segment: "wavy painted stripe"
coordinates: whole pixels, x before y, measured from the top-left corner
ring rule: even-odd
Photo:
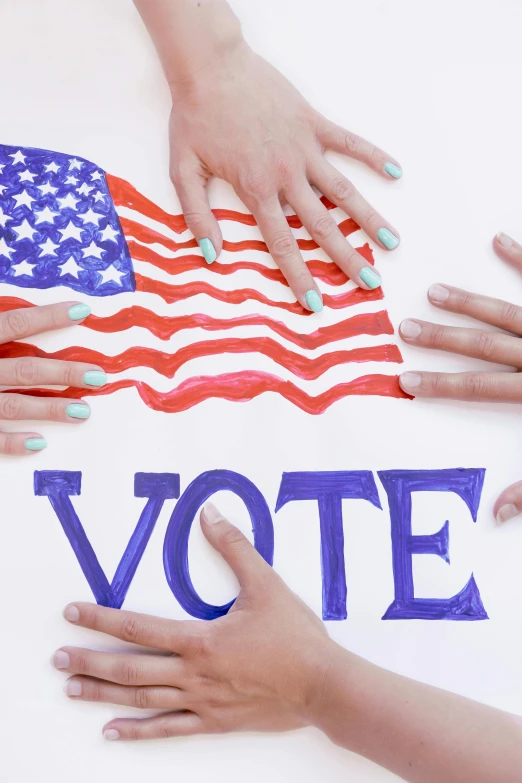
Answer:
[[[180,384],[177,388],[165,393],[154,390],[147,384],[141,381],[123,380],[110,384],[99,390],[92,390],[70,388],[64,391],[43,389],[27,390],[14,389],[10,392],[47,397],[68,397],[77,399],[88,396],[99,396],[112,394],[122,389],[135,387],[141,398],[150,408],[167,413],[177,413],[188,409],[210,398],[219,398],[234,402],[247,402],[267,392],[275,392],[308,414],[321,414],[337,401],[343,398],[354,395],[365,396],[371,395],[407,399],[413,399],[404,393],[400,387],[397,376],[374,374],[363,376],[348,383],[337,385],[314,397],[308,394],[291,382],[263,372],[240,372],[214,376],[204,376],[191,378]]]
[[[280,270],[267,267],[256,262],[242,261],[224,264],[216,261],[209,266],[204,261],[201,255],[182,255],[176,258],[167,258],[151,249],[128,239],[128,246],[133,260],[149,263],[167,273],[174,275],[203,268],[213,273],[223,275],[229,275],[241,270],[253,271],[270,280],[289,286]],[[321,280],[331,285],[338,286],[345,284],[349,278],[335,263],[316,260],[306,262],[313,277]],[[356,249],[369,263],[374,264],[372,251],[369,245],[365,245]]]
[[[0,347],[0,358],[34,357],[86,363],[99,365],[108,373],[113,374],[139,367],[147,367],[168,378],[172,379],[180,368],[190,361],[214,355],[255,353],[263,355],[303,380],[315,380],[332,368],[341,364],[371,362],[387,362],[400,363],[402,359],[397,346],[389,344],[334,351],[313,358],[307,357],[284,348],[281,344],[268,337],[255,338],[223,338],[211,341],[202,341],[180,348],[173,354],[143,347],[132,347],[115,356],[108,356],[103,353],[77,346],[73,346],[54,352],[46,352],[33,345],[21,343],[13,343]]]
[[[116,206],[124,206],[137,211],[158,222],[166,225],[176,233],[182,233],[188,229],[183,215],[171,215],[143,195],[126,180],[106,173],[106,180],[113,200]],[[254,215],[238,212],[233,210],[215,209],[213,213],[218,221],[225,220],[241,223],[245,225],[256,226]],[[302,224],[297,215],[287,216],[288,225],[293,228],[301,228]],[[321,200],[328,210],[336,207],[333,203],[323,196]]]
[[[192,282],[176,286],[135,274],[137,291],[159,295],[166,302],[170,304],[201,294],[207,295],[215,299],[231,304],[240,304],[249,300],[253,300],[269,306],[281,309],[304,316],[313,315],[310,311],[305,310],[299,302],[278,302],[253,289],[238,289],[227,291],[216,288],[205,282]],[[357,288],[336,296],[323,294],[323,305],[332,309],[339,309],[370,301],[375,301],[383,299],[383,293],[381,288],[370,291]]]

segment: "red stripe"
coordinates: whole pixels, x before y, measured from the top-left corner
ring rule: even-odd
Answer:
[[[135,274],[137,291],[156,294],[162,298],[168,303],[173,303],[196,295],[203,294],[230,304],[240,304],[246,301],[251,300],[301,315],[311,315],[310,311],[305,310],[299,302],[275,302],[254,289],[239,289],[228,291],[218,289],[205,282],[193,282],[175,286]],[[335,310],[365,302],[383,299],[383,293],[381,288],[369,291],[357,288],[337,296],[323,295],[323,302],[325,306]]]
[[[176,388],[165,393],[154,390],[144,382],[129,380],[122,380],[108,385],[99,390],[69,389],[64,391],[41,389],[20,391],[16,389],[10,391],[34,396],[79,398],[87,396],[97,396],[111,394],[121,389],[135,387],[143,401],[152,409],[168,413],[176,413],[190,408],[210,398],[219,398],[237,402],[249,401],[267,392],[276,392],[308,414],[321,414],[336,401],[351,395],[373,395],[397,398],[413,399],[402,391],[399,385],[398,376],[391,376],[374,374],[363,376],[348,383],[337,385],[314,397],[309,395],[291,382],[262,372],[239,372],[217,376],[197,377],[186,380]]]
[[[51,353],[46,352],[33,345],[18,343],[12,343],[0,347],[0,358],[15,358],[31,356],[100,365],[106,372],[113,374],[137,367],[147,367],[169,378],[173,378],[178,370],[189,361],[204,357],[229,353],[257,353],[265,356],[304,380],[315,380],[331,368],[343,364],[369,362],[389,362],[400,363],[402,359],[397,346],[390,344],[330,352],[314,358],[306,357],[285,348],[278,342],[268,337],[256,338],[226,338],[210,341],[203,341],[181,348],[172,354],[143,347],[131,348],[115,356],[108,356],[103,353],[77,346],[73,346]]]
[[[106,180],[115,206],[124,206],[139,211],[148,217],[166,225],[177,233],[181,233],[187,229],[186,223],[183,215],[172,215],[166,212],[140,193],[128,181],[106,173]],[[216,209],[212,210],[217,220],[228,220],[252,226],[256,224],[255,218],[251,215],[231,210]],[[302,224],[298,217],[294,215],[286,217],[291,228],[301,228]],[[331,209],[336,206],[324,196],[320,199],[327,209]]]
[[[231,263],[221,263],[217,261],[209,266],[204,261],[202,256],[189,254],[180,256],[176,258],[166,258],[149,248],[129,240],[128,245],[133,260],[149,263],[172,275],[179,274],[197,269],[207,269],[214,274],[229,275],[240,270],[248,270],[253,271],[268,279],[289,286],[280,270],[267,267],[256,262],[242,261]],[[306,262],[312,276],[332,285],[339,286],[345,284],[349,279],[346,275],[336,264],[317,260]],[[356,250],[370,263],[374,263],[373,255],[370,246],[366,244]]]

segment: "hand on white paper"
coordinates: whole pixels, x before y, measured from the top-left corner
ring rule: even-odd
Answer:
[[[42,358],[34,355],[30,347],[22,345],[14,346],[10,343],[36,334],[82,323],[91,311],[87,305],[70,302],[8,311],[0,315],[0,344],[5,346],[0,355],[12,358],[0,358],[0,388],[13,391],[15,387],[60,386],[84,388],[102,387],[106,381],[105,372],[97,366],[83,363]],[[83,400],[38,396],[0,391],[0,420],[42,420],[79,423],[90,417],[90,408]],[[14,455],[30,454],[44,449],[47,443],[41,435],[34,432],[14,433],[0,432],[0,453]]]

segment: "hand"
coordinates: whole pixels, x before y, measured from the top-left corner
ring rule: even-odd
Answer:
[[[29,357],[16,358],[0,358],[0,386],[4,388],[58,385],[85,388],[102,387],[106,381],[105,373],[98,366],[72,362]],[[63,303],[9,311],[0,315],[0,344],[6,345],[0,354],[10,356],[9,342],[40,333],[80,323],[90,314],[90,308],[84,304]],[[78,423],[90,416],[90,407],[81,400],[48,398],[0,391],[0,420],[45,420]],[[28,454],[44,449],[47,444],[40,434],[32,432],[18,433],[0,432],[0,453],[14,455]]]
[[[348,242],[314,191],[312,185],[353,218],[379,246],[392,251],[399,243],[399,234],[323,156],[326,149],[334,150],[363,162],[388,180],[399,178],[402,172],[397,162],[387,154],[363,139],[331,122],[314,110],[281,74],[241,41],[193,77],[172,85],[173,103],[170,126],[171,174],[188,226],[200,244],[207,263],[212,263],[222,250],[222,234],[218,223],[211,211],[206,190],[207,181],[212,174],[230,182],[256,220],[270,252],[302,306],[315,312],[323,308],[321,294],[301,255],[282,209],[282,204],[289,203],[311,236],[346,274],[363,289],[375,289],[381,285],[380,276]]]
[[[117,638],[158,650],[158,654],[115,654],[65,647],[54,654],[54,667],[76,675],[67,681],[66,692],[73,699],[104,702],[169,712],[151,718],[113,720],[104,727],[104,738],[111,740],[152,739],[194,734],[250,730],[284,731],[307,725],[312,704],[324,681],[328,667],[331,642],[323,624],[305,604],[289,590],[238,529],[225,520],[210,503],[201,514],[202,528],[207,539],[233,569],[240,583],[240,593],[228,615],[211,622],[189,621],[178,622],[82,603],[70,605],[64,611],[65,618],[74,624],[112,635]]]

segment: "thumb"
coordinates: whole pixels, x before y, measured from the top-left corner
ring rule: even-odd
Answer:
[[[220,227],[211,210],[206,188],[207,178],[202,171],[196,169],[182,174],[176,172],[171,177],[178,196],[187,226],[197,241],[207,264],[212,264],[220,253],[222,249],[223,240]]]
[[[494,506],[493,512],[495,516],[497,523],[501,524],[509,520],[522,513],[522,480],[509,487],[501,493]]]
[[[201,513],[201,525],[205,536],[214,549],[218,551],[234,572],[241,586],[244,587],[266,576],[267,572],[273,573],[271,568],[239,529],[226,520],[218,509],[211,503],[207,503]]]

